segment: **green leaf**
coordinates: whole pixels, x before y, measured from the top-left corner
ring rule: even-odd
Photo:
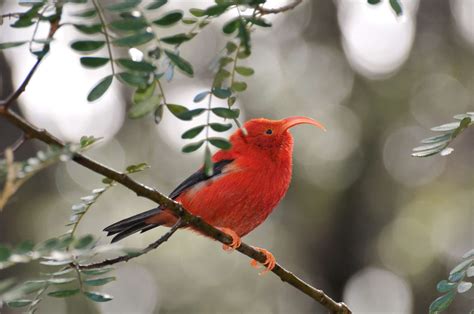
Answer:
[[[159,105],[156,109],[154,113],[154,118],[155,124],[159,124],[161,122],[163,115],[163,105]]]
[[[463,259],[472,258],[474,258],[474,249],[471,249],[462,256]]]
[[[22,294],[25,295],[33,293],[38,291],[41,290],[47,286],[48,282],[49,281],[43,280],[35,280],[33,281],[27,281],[22,284],[20,288]]]
[[[194,16],[197,17],[201,17],[205,15],[205,11],[201,9],[195,8],[191,8],[190,10],[189,8],[189,12]]]
[[[137,88],[134,93],[132,97],[133,104],[137,104],[149,99],[154,93],[156,86],[155,81],[152,81],[152,83],[143,88]]]
[[[457,289],[458,293],[464,293],[470,290],[471,289],[473,284],[470,282],[463,282],[465,281],[458,283]]]
[[[127,173],[131,174],[133,173],[140,172],[146,169],[150,168],[150,166],[146,163],[138,163],[140,164],[132,165],[128,166],[126,169]]]
[[[393,10],[398,16],[402,14],[402,8],[400,3],[399,0],[389,0],[389,2]]]
[[[236,92],[241,92],[246,90],[247,88],[247,84],[245,82],[241,82],[237,81],[232,84],[232,90]]]
[[[220,88],[214,88],[213,90],[213,94],[217,97],[221,99],[225,99],[231,96],[232,92],[227,87],[226,89]]]
[[[68,289],[66,290],[61,290],[50,292],[49,291],[48,296],[59,298],[63,298],[68,297],[75,295],[80,292],[80,289]]]
[[[245,17],[245,20],[255,25],[262,27],[271,27],[272,25],[271,23],[261,18],[254,17],[252,16],[247,16],[249,17]]]
[[[231,54],[232,53],[237,49],[237,45],[233,42],[229,42],[226,44],[227,54]]]
[[[113,80],[113,75],[109,75],[101,80],[89,93],[86,99],[90,102],[94,101],[98,99],[104,95],[104,94],[108,89],[110,87]]]
[[[203,113],[206,109],[202,108],[196,108],[198,109],[189,110],[180,114],[178,118],[182,120],[188,121],[197,116]]]
[[[128,117],[132,119],[137,119],[145,116],[151,113],[152,112],[160,105],[161,101],[161,97],[159,95],[155,95],[150,98],[139,103],[135,104],[129,109],[128,113]]]
[[[226,150],[230,149],[232,145],[231,144],[228,140],[224,138],[212,137],[208,139],[211,144],[221,149]]]
[[[94,237],[91,235],[86,235],[76,240],[76,242],[74,244],[74,248],[79,250],[88,248],[93,245],[94,241]]]
[[[456,283],[448,282],[447,280],[443,280],[439,282],[438,281],[437,287],[436,285],[437,291],[442,293],[447,292],[451,290],[458,285]]]
[[[135,61],[128,59],[119,59],[117,60],[116,60],[119,65],[129,70],[143,72],[153,72],[156,68],[155,66],[145,61]]]
[[[162,16],[158,19],[153,21],[152,23],[159,26],[169,26],[176,23],[182,19],[183,15],[183,11],[181,10],[175,10],[169,12]]]
[[[445,142],[451,139],[451,133],[447,133],[442,135],[430,137],[425,139],[420,142],[423,144],[429,144],[441,142]]]
[[[105,41],[82,40],[81,40],[80,41],[76,41],[71,44],[71,48],[77,51],[82,52],[88,52],[95,51],[101,48],[105,45]]]
[[[218,108],[213,108],[211,109],[214,114],[220,117],[232,119],[238,118],[240,111],[239,109],[230,109],[223,107],[216,107]]]
[[[182,21],[184,24],[189,24],[187,25],[194,24],[198,21],[196,18],[195,18],[183,18]]]
[[[17,20],[17,21],[10,25],[11,27],[16,28],[22,28],[31,26],[35,24],[35,20],[34,22],[31,18],[21,18]]]
[[[16,246],[14,251],[16,255],[17,254],[22,254],[20,255],[26,254],[30,252],[34,249],[34,245],[32,241],[27,240],[20,243],[20,244]]]
[[[254,70],[252,68],[248,67],[239,66],[235,68],[236,72],[243,76],[250,76],[254,74]]]
[[[381,0],[368,0],[368,3],[373,5],[376,4],[380,3]]]
[[[15,42],[8,42],[0,43],[0,50],[6,49],[14,47],[17,47],[22,45],[28,42],[29,41],[19,41]]]
[[[7,247],[1,246],[0,247],[0,262],[3,262],[8,261],[8,260],[11,255],[11,251]]]
[[[457,273],[461,271],[465,271],[473,262],[474,264],[474,258],[470,258],[463,261],[457,265],[450,271],[450,275]]]
[[[110,26],[114,29],[121,31],[138,31],[143,29],[147,27],[148,25],[147,21],[143,18],[138,18],[132,17],[134,18],[126,18],[114,21],[110,23]]]
[[[238,17],[237,17],[224,24],[223,29],[222,29],[225,34],[230,34],[236,31],[239,26],[241,22],[240,18]]]
[[[201,126],[194,127],[188,130],[182,134],[181,138],[186,139],[191,139],[195,137],[201,133],[205,127],[205,125],[199,125]]]
[[[85,34],[94,34],[98,33],[102,31],[102,26],[99,22],[99,24],[88,25],[78,24],[73,24],[74,27],[79,31]]]
[[[106,6],[106,10],[107,9],[111,11],[115,11],[117,12],[124,11],[128,11],[134,9],[139,3],[140,5],[141,0],[126,0]]]
[[[78,12],[71,14],[72,16],[86,18],[90,18],[95,17],[97,13],[95,9],[90,9],[86,10]]]
[[[220,4],[217,4],[207,8],[204,12],[204,15],[213,16],[218,16],[224,13],[227,9],[228,8],[234,4],[232,3],[224,3]]]
[[[81,65],[82,65],[89,68],[97,68],[102,66],[108,63],[109,62],[109,58],[97,57],[81,57],[80,60]]]
[[[92,276],[104,274],[109,272],[115,269],[110,267],[109,267],[107,268],[101,268],[91,269],[81,270],[81,273]]]
[[[114,40],[113,43],[118,46],[123,46],[134,47],[142,45],[152,40],[154,37],[153,33],[147,32],[145,31],[128,36],[120,38]]]
[[[211,152],[209,146],[207,145],[205,149],[204,167],[205,173],[208,177],[212,176],[213,174],[213,165]]]
[[[106,277],[105,278],[91,279],[85,280],[82,282],[86,285],[93,286],[100,286],[104,285],[108,283],[116,280],[116,277]]]
[[[457,137],[460,133],[470,125],[471,121],[471,117],[466,117],[461,120],[458,128],[453,132],[452,137],[453,138]]]
[[[248,55],[250,55],[250,45],[251,47],[250,38],[250,34],[248,29],[247,28],[245,23],[240,23],[238,29],[239,29],[237,37],[240,39],[241,45],[244,49],[243,52]]]
[[[105,302],[110,301],[114,298],[113,297],[107,294],[100,293],[96,292],[87,292],[87,291],[83,293],[91,300],[95,302]]]
[[[204,141],[205,140],[201,140],[201,141],[185,145],[182,149],[182,152],[185,153],[189,153],[195,151],[201,147],[203,145]]]
[[[432,314],[440,312],[444,310],[450,305],[453,300],[455,295],[455,291],[453,290],[448,293],[439,297],[434,301],[430,304],[429,310],[430,314]]]
[[[180,119],[182,119],[181,116],[184,113],[188,111],[188,109],[184,106],[176,104],[167,104],[167,107],[170,112],[175,116]]]
[[[165,43],[175,45],[180,44],[184,42],[189,41],[193,37],[181,32],[180,34],[178,34],[161,38],[160,40]]]
[[[236,98],[234,95],[233,97],[229,97],[227,101],[229,107],[231,107],[235,104],[236,100]]]
[[[15,300],[7,302],[7,306],[11,308],[19,308],[27,306],[31,304],[32,302],[32,300],[24,299],[17,299],[19,300]]]
[[[222,68],[223,67],[230,63],[231,63],[235,60],[229,57],[222,57],[221,59],[220,57],[219,64]]]
[[[147,6],[146,7],[147,10],[154,10],[159,8],[167,3],[167,0],[155,0]]]
[[[128,72],[122,72],[117,74],[117,76],[121,82],[127,85],[134,87],[143,87],[147,86],[148,80],[148,75],[146,76],[136,74]]]
[[[427,150],[415,152],[411,154],[411,156],[416,157],[426,157],[434,155],[440,152],[440,149],[438,148],[433,149]]]
[[[192,77],[194,73],[192,66],[190,63],[175,53],[169,50],[165,50],[165,53],[172,63],[185,73]]]
[[[214,131],[219,132],[224,132],[232,128],[232,124],[228,124],[214,123],[210,123],[209,125]]]
[[[93,144],[101,139],[102,138],[96,138],[93,136],[82,136],[80,139],[80,144],[81,148],[85,148]]]
[[[197,103],[200,102],[206,98],[210,93],[209,91],[204,91],[199,93],[194,97],[193,102]]]
[[[54,278],[48,279],[48,282],[52,284],[56,284],[58,285],[62,284],[66,284],[74,281],[78,279],[75,277],[70,277],[68,278]]]

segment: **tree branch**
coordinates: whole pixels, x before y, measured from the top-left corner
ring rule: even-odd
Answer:
[[[261,15],[274,14],[276,14],[291,10],[295,8],[304,1],[302,0],[294,0],[293,2],[287,5],[277,8],[264,8],[263,6],[259,6],[258,9]]]
[[[168,240],[176,231],[184,225],[183,219],[179,218],[177,222],[162,236],[156,241],[147,246],[146,248],[140,251],[110,259],[95,263],[84,265],[75,265],[80,269],[91,269],[100,268],[122,262],[126,262],[132,259],[143,255],[157,248],[162,244]]]
[[[103,175],[117,182],[135,192],[138,196],[147,198],[165,207],[173,212],[176,216],[180,217],[183,224],[189,224],[206,235],[224,244],[228,245],[232,243],[232,238],[223,232],[206,222],[202,218],[193,215],[180,204],[169,198],[152,188],[131,179],[129,175],[114,170],[81,154],[75,153],[72,159],[83,166],[95,172]],[[332,299],[322,291],[313,287],[278,264],[277,263],[272,272],[279,276],[282,281],[286,282],[317,301],[328,309],[334,313],[351,313],[348,307],[343,303],[338,303]],[[48,144],[56,145],[63,147],[64,143],[45,130],[37,128],[9,109],[5,107],[0,107],[0,115],[4,116],[8,121],[20,129],[32,138],[38,139]],[[249,245],[244,243],[236,250],[243,254],[262,263],[266,262],[266,256]],[[150,251],[154,248],[153,244],[144,250]],[[123,257],[116,262],[128,260]],[[112,262],[104,262],[107,266]],[[173,235],[169,234],[168,238]]]

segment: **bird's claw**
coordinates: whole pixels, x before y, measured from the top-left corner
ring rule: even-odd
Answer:
[[[241,247],[240,246],[242,242],[240,237],[236,232],[229,228],[221,227],[223,228],[217,228],[228,235],[232,238],[232,241],[230,245],[226,245],[226,244],[223,245],[223,249],[226,251],[231,252],[239,247]]]
[[[266,256],[266,260],[263,264],[264,267],[265,265],[265,269],[261,272],[260,271],[259,275],[263,275],[267,273],[268,272],[273,270],[276,264],[276,260],[272,253],[267,250],[262,248],[254,247],[254,248]],[[256,259],[252,259],[250,263],[252,267],[257,268],[259,268],[259,263]]]

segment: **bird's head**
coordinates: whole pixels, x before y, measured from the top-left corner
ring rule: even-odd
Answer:
[[[292,127],[301,124],[309,124],[325,130],[325,127],[320,123],[310,118],[298,116],[294,116],[279,120],[271,120],[262,118],[249,120],[243,126],[246,131],[238,130],[231,140],[235,146],[235,144],[255,148],[262,148],[266,150],[276,148],[276,149],[292,145],[292,137],[288,130]]]

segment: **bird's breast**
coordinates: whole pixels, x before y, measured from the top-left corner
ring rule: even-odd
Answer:
[[[284,160],[260,160],[260,162],[238,158],[233,162],[228,167],[222,174],[200,184],[185,192],[178,200],[194,214],[200,216],[210,223],[217,227],[226,227],[232,229],[241,236],[247,234],[263,222],[278,204],[287,191],[291,178],[291,158]]]

